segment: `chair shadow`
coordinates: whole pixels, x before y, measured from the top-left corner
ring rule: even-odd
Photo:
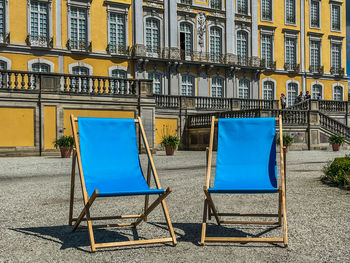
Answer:
[[[42,227],[16,228],[9,228],[10,230],[18,232],[23,234],[32,236],[60,244],[61,244],[61,250],[72,248],[82,251],[86,252],[90,252],[90,243],[88,234],[88,230],[85,228],[80,228],[76,231],[72,233],[72,228],[69,226],[44,226]],[[134,240],[139,240],[140,238],[138,234],[137,229],[132,227],[127,229],[133,233],[125,233],[125,231],[121,234],[115,231],[111,231],[112,229],[115,230],[116,228],[107,229],[105,228],[98,228],[94,230],[95,243],[116,242]]]
[[[248,232],[243,231],[236,228],[231,225],[231,227],[227,227],[223,225],[218,225],[215,223],[207,223],[206,233],[207,237],[253,237],[258,238],[280,227],[276,226],[266,228],[265,226],[260,227],[260,226],[250,227],[246,230],[259,229],[263,230],[257,234],[252,234]],[[176,235],[179,242],[190,242],[196,246],[200,246],[200,240],[202,228],[202,223],[173,223],[174,230]],[[168,230],[167,225],[162,222],[158,222],[154,223],[150,222],[149,224],[159,227],[165,230]],[[267,247],[263,245],[257,245],[257,243],[249,243],[251,247]],[[234,244],[238,245],[247,244],[247,242],[243,242],[241,243],[231,243],[231,245]],[[283,247],[276,243],[270,243],[276,247]],[[215,247],[215,242],[210,245]],[[223,242],[219,245],[222,246]],[[182,230],[181,232],[176,230]]]

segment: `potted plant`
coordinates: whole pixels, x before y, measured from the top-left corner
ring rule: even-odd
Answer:
[[[176,150],[180,143],[180,141],[177,136],[169,135],[165,135],[167,136],[163,136],[161,143],[161,144],[165,147],[166,155],[173,155],[175,150]]]
[[[61,136],[60,138],[55,140],[54,143],[55,148],[59,147],[61,153],[61,157],[64,158],[70,158],[71,154],[71,152],[75,144],[74,139],[72,136]]]
[[[344,137],[337,135],[331,135],[328,140],[329,142],[332,146],[333,151],[339,151],[340,147],[345,141]]]
[[[287,135],[283,135],[283,145],[285,148],[285,152],[288,152],[288,147],[292,144],[294,140],[291,136]],[[276,140],[276,142],[279,146],[280,142],[280,138],[279,137]]]

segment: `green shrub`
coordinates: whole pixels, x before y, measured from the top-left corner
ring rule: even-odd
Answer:
[[[345,138],[341,136],[335,135],[331,135],[328,140],[330,144],[338,144],[342,145],[345,141]]]
[[[75,143],[74,138],[71,136],[61,136],[60,138],[54,141],[54,147],[74,147]]]
[[[168,147],[167,146],[171,147],[175,149],[179,146],[180,142],[180,141],[177,136],[169,135],[165,135],[167,136],[163,136],[161,143],[164,147]]]
[[[323,170],[325,175],[321,178],[323,182],[335,185],[339,187],[346,188],[350,188],[350,156],[345,156],[347,157],[335,158],[334,161],[329,164],[325,166]]]
[[[289,146],[293,143],[294,139],[291,136],[287,135],[283,135],[283,145],[284,147]],[[279,146],[280,143],[280,140],[279,135],[276,140],[276,142]]]

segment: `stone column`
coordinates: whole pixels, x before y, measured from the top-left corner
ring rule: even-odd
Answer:
[[[169,8],[168,12],[169,16],[168,25],[166,23],[166,26],[168,26],[169,33],[169,37],[170,57],[172,59],[180,59],[180,50],[178,44],[178,30],[177,9],[177,1],[172,0],[168,0],[168,4]]]
[[[139,55],[140,56],[144,55],[145,51],[144,43],[143,38],[143,31],[144,27],[143,18],[143,5],[142,7],[143,1],[141,0],[134,0],[133,17],[133,21],[134,47],[134,51],[135,55]]]
[[[233,54],[236,54],[235,49],[235,44],[234,46],[235,40],[234,34],[235,30],[235,11],[234,0],[226,0],[226,48],[227,58],[228,62],[234,62],[234,58]]]
[[[305,95],[306,90],[306,86],[305,67],[305,0],[300,0],[300,31],[301,29],[300,36],[300,63],[302,75],[302,90]]]
[[[251,35],[252,43],[252,57],[258,57],[258,18],[257,5],[257,1],[259,0],[252,0],[251,12],[252,16],[252,31]]]

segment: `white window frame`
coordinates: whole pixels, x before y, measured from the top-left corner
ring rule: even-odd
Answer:
[[[55,72],[54,69],[55,71],[54,63],[48,60],[41,58],[36,58],[38,59],[33,59],[28,61],[27,65],[28,69],[28,71],[32,71],[32,65],[35,64],[39,63],[40,64],[48,64],[50,67],[50,72]]]
[[[240,77],[242,78],[237,78],[237,97],[239,98],[239,92],[241,88],[240,83],[241,80],[245,80],[249,82],[248,91],[248,98],[240,98],[241,99],[251,99],[252,95],[252,82],[250,78],[244,77]]]
[[[90,5],[92,1],[93,0],[85,0],[81,1],[67,0],[67,14],[68,12],[67,19],[67,23],[68,39],[71,40],[71,8],[82,8],[86,9],[87,19],[87,44],[91,42],[91,26],[90,9]]]
[[[342,68],[343,66],[343,56],[342,58],[343,50],[343,41],[341,40],[331,39],[330,42],[330,65],[332,69],[333,65],[332,66],[333,57],[332,46],[335,44],[340,45],[340,61],[339,59],[340,63],[339,68]]]
[[[309,28],[320,29],[321,29],[322,18],[321,15],[321,0],[310,0],[309,3]],[[318,15],[319,19],[319,25],[318,27],[312,26],[311,21],[311,10],[312,2],[318,2],[319,6],[319,11],[318,9],[319,13]]]
[[[179,48],[181,44],[180,41],[180,36],[181,32],[180,27],[181,29],[181,24],[187,24],[191,26],[191,48],[190,52],[194,52],[195,51],[194,44],[195,44],[194,33],[195,26],[192,22],[184,20],[180,20],[182,21],[179,21],[178,26],[179,30],[178,31],[178,44]],[[191,59],[191,55],[190,54],[186,54],[186,51],[185,54],[185,59]]]
[[[148,56],[158,57],[159,55],[159,54],[155,52],[151,52],[147,51],[146,40],[146,23],[147,19],[154,19],[158,21],[159,29],[159,49],[159,53],[162,49],[163,45],[162,46],[163,40],[163,20],[158,17],[150,15],[144,17],[144,45],[146,48],[146,52]],[[152,48],[153,50],[153,47]]]
[[[112,72],[115,70],[125,71],[126,73],[127,78],[131,77],[130,76],[130,72],[129,68],[123,67],[125,66],[116,65],[114,66],[112,66],[108,68],[108,76],[111,77],[112,77]]]
[[[52,15],[52,0],[27,0],[27,35],[31,35],[31,3],[32,1],[39,2],[43,2],[47,3],[47,7],[48,23],[49,23],[47,27],[48,30],[47,35],[48,41],[53,37],[53,33],[52,26],[53,28]],[[48,44],[49,43],[44,43],[42,44],[33,42],[31,45],[38,46],[47,46]]]
[[[274,18],[273,20],[274,16],[274,0],[269,0],[267,1],[271,1],[271,19],[269,19],[263,18],[262,11],[263,1],[265,0],[260,0],[260,12],[261,18],[260,16],[261,21],[272,22],[273,22]]]
[[[209,8],[217,10],[222,10],[223,8],[223,1],[221,0],[209,0],[209,4],[208,2],[209,6]],[[212,2],[212,1],[216,1],[220,4],[218,5],[221,5],[221,8],[216,8],[211,6]]]
[[[9,2],[11,1],[7,0],[3,0],[4,4],[4,17],[5,15],[4,20],[4,35],[2,40],[0,37],[0,43],[4,43],[6,38],[10,31],[8,30],[10,30],[9,25],[10,25],[9,20]]]
[[[155,94],[164,94],[164,73],[162,71],[158,70],[148,70],[147,73],[148,79],[150,79],[149,76],[151,74],[155,74],[160,75],[160,92],[158,93],[154,93],[154,86],[152,86],[152,92]]]
[[[269,78],[266,78],[262,79],[261,84],[261,98],[263,98],[264,90],[264,83],[267,82],[273,82],[274,86],[273,95],[273,100],[277,99],[276,98],[276,90],[277,84],[276,80],[268,77]]]
[[[311,95],[311,99],[313,96],[313,89],[312,89],[314,85],[320,85],[322,90],[321,93],[321,98],[319,99],[323,100],[324,98],[324,85],[323,83],[318,81],[315,81],[311,83],[310,87]]]
[[[298,81],[294,80],[289,80],[287,81],[286,82],[285,92],[286,96],[286,103],[287,107],[295,104],[295,100],[292,104],[289,104],[288,92],[288,88],[289,84],[297,84],[297,91],[296,95],[297,97],[300,92],[300,85]]]
[[[335,100],[334,95],[335,94],[334,91],[335,87],[339,86],[342,87],[342,100],[340,101],[344,101],[345,97],[344,98],[345,89],[344,85],[340,83],[334,83],[332,86],[332,100]]]
[[[125,29],[124,33],[125,43],[124,42],[125,47],[129,46],[129,27],[128,18],[129,6],[128,4],[124,4],[111,2],[107,2],[107,36],[108,44],[110,44],[111,40],[110,20],[110,17],[111,13],[121,14],[124,15],[124,29]]]
[[[322,62],[322,39],[320,38],[310,37],[309,40],[309,66],[311,66],[311,42],[314,41],[319,42],[319,65],[317,66],[321,67],[323,65]]]
[[[216,98],[224,98],[226,93],[225,90],[225,77],[221,75],[219,75],[215,74],[217,75],[212,75],[210,78],[210,96]],[[216,79],[221,79],[222,81],[222,95],[221,97],[217,96],[216,96],[217,94],[217,90],[215,96],[213,96],[213,81],[214,77]]]
[[[89,69],[89,76],[93,75],[93,67],[90,65],[86,63],[80,62],[74,62],[76,63],[72,63],[68,65],[68,70],[69,74],[73,74],[73,68],[76,67],[85,67]]]
[[[7,70],[11,70],[12,63],[10,59],[6,58],[7,57],[0,56],[0,61],[2,61],[6,63],[7,65]]]
[[[196,96],[196,75],[190,72],[184,72],[179,75],[180,76],[179,87],[179,94],[182,96],[189,96],[187,95],[182,95],[182,76],[187,75],[185,76],[189,76],[193,78],[193,95],[191,96]]]
[[[331,21],[330,19],[330,24],[331,28],[330,28],[332,32],[341,32],[342,30],[342,3],[340,2],[336,2],[331,0],[330,3],[330,12],[331,18],[330,16]],[[339,11],[340,9],[339,14],[340,24],[340,28],[339,30],[335,29],[333,29],[333,25],[332,23],[333,19],[332,14],[333,16],[332,10],[333,6],[339,6]]]
[[[236,13],[240,15],[246,15],[250,16],[251,14],[250,9],[251,11],[251,1],[247,0],[244,1],[247,1],[247,5],[248,11],[247,9],[247,14],[241,13],[238,12],[238,1],[236,0],[235,3],[236,8],[235,9]]]
[[[224,33],[224,28],[218,25],[210,25],[208,28],[208,45],[209,47],[208,52],[210,56],[211,54],[211,43],[210,39],[211,37],[211,29],[214,27],[218,28],[220,30],[221,34],[221,40],[220,55],[223,55],[225,50],[224,45],[225,44],[224,42],[225,38]],[[216,55],[218,54],[216,53],[212,53]]]
[[[284,0],[284,17],[285,25],[288,25],[297,26],[297,15],[298,17],[297,10],[297,0],[294,0],[295,5],[294,6],[295,22],[296,23],[293,23],[287,22],[286,7],[286,1],[290,1],[288,0]]]
[[[284,65],[286,62],[286,38],[294,38],[295,40],[295,45],[296,59],[295,64],[299,64],[298,45],[298,35],[296,34],[291,34],[285,33],[284,40]]]
[[[263,35],[267,35],[271,36],[271,41],[272,41],[271,45],[272,49],[271,60],[274,61],[275,59],[275,51],[274,46],[275,48],[274,41],[274,31],[261,30],[260,33],[260,58],[263,59],[262,46],[262,37]]]

